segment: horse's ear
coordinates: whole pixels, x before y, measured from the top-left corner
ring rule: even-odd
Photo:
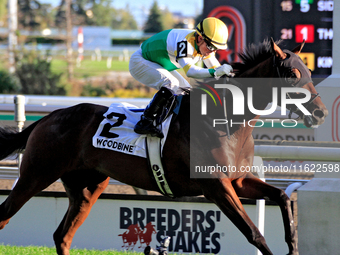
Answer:
[[[272,37],[271,39],[271,45],[272,53],[277,57],[280,59],[285,59],[286,57],[286,55],[274,41]]]
[[[300,53],[305,44],[305,40],[303,40],[303,42],[291,51],[294,52],[292,53],[299,54]]]

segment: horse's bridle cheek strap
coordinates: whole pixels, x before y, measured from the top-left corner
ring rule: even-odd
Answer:
[[[318,97],[320,97],[319,93],[312,93],[311,96],[312,96],[311,99],[307,102],[303,104],[308,110],[308,108]],[[292,112],[293,113],[295,113],[300,116],[297,119],[297,120],[300,119],[301,115],[300,114],[301,112],[303,116],[303,113],[295,106],[289,109],[290,111],[288,115],[288,118],[291,119]],[[287,98],[291,98],[290,94],[288,92],[287,94]]]
[[[298,56],[294,53],[288,50],[283,50],[284,54],[285,52],[287,56],[284,60],[277,60],[274,54],[273,59],[273,63],[275,68],[276,66],[277,73],[280,80],[281,85],[283,86],[282,75],[285,71],[281,72],[282,69],[288,71],[286,70],[290,70],[293,68],[297,68],[301,75],[301,77],[298,83],[293,86],[296,87],[302,87],[308,83],[313,83],[312,79],[310,76],[309,70],[307,67]],[[319,97],[319,93],[315,94],[316,93],[312,93],[312,97],[308,102],[304,104],[307,108],[315,100]],[[292,107],[288,110],[290,110],[288,117],[291,118],[292,112],[297,113],[301,118],[300,114],[300,110],[295,107],[296,108]],[[291,98],[290,94],[288,93],[287,93],[286,97]]]

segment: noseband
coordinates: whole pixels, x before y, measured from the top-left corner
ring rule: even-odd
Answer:
[[[282,87],[284,86],[283,79],[285,80],[285,83],[290,85],[293,87],[302,87],[309,82],[314,83],[309,74],[309,70],[305,65],[301,63],[301,59],[294,53],[288,50],[282,50],[288,56],[283,60],[278,60],[274,54],[273,57],[273,64],[276,69]],[[298,69],[301,74],[301,77],[298,83],[294,84],[289,83],[288,79],[288,75],[291,74],[294,68]],[[299,120],[303,115],[303,114],[296,106],[288,108],[290,111],[287,118],[291,119],[292,113],[296,113],[299,117],[295,120]],[[307,108],[319,97],[320,97],[319,93],[315,94],[316,93],[311,93],[311,99],[304,104]],[[291,95],[288,93],[286,93],[286,98],[292,99]]]

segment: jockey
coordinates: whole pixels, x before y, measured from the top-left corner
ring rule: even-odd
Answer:
[[[225,24],[220,20],[213,17],[209,17],[200,22],[197,26],[195,30],[183,29],[174,29],[166,30],[154,35],[145,41],[141,46],[131,57],[129,65],[129,70],[132,76],[140,82],[148,86],[159,90],[146,108],[140,120],[135,126],[134,131],[139,134],[148,134],[163,138],[163,133],[158,128],[154,126],[154,122],[165,106],[173,99],[173,95],[182,93],[181,88],[190,88],[188,81],[175,70],[182,67],[187,77],[196,78],[203,78],[214,77],[217,79],[224,74],[229,75],[233,70],[231,66],[226,64],[221,65],[215,56],[215,52],[219,49],[227,49],[228,30]],[[202,68],[194,64],[202,59],[207,68]]]

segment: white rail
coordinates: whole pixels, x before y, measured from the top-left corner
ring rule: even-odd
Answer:
[[[146,107],[149,102],[152,98],[118,98],[96,97],[80,97],[58,96],[41,96],[29,95],[25,97],[25,104],[26,112],[37,113],[44,112],[48,113],[54,110],[71,106],[81,103],[91,103],[109,106],[113,103],[117,103],[122,102],[129,103],[142,108]],[[8,95],[4,94],[0,96],[0,111],[10,112],[14,112],[14,107],[13,103],[14,95]],[[263,119],[275,119],[288,118],[288,113],[284,116],[280,115],[282,114],[279,106],[276,111],[270,115],[267,116]]]
[[[287,160],[306,161],[323,161],[340,162],[340,148],[318,147],[296,146],[289,146],[255,145],[255,156],[260,156],[266,160],[276,160],[283,161]]]
[[[0,167],[0,179],[9,179],[9,180],[13,179],[17,179],[18,177],[18,167],[9,167],[5,166],[7,167]]]
[[[98,104],[106,106],[109,106],[113,103],[123,103],[121,102],[132,104],[138,107],[146,107],[150,100],[150,98],[116,98],[94,97],[78,97],[56,96],[38,96],[30,95],[25,97],[25,106],[26,112],[36,113],[40,112],[44,112],[48,113],[54,110],[71,106],[81,103],[89,103]],[[0,95],[0,111],[14,112],[15,108],[13,102],[15,95]]]

